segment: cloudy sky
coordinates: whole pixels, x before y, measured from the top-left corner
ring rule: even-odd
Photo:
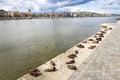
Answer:
[[[54,12],[74,12],[78,11],[76,12],[85,11],[97,12],[102,13],[115,13],[119,14],[120,12],[120,0],[0,0],[0,9],[3,9],[9,11],[17,11],[26,12],[29,7],[31,9],[33,13],[39,13]]]

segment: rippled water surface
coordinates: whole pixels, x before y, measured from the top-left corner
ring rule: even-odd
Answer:
[[[110,17],[108,18],[100,17],[102,18],[97,17],[99,18],[76,18],[56,19],[40,19],[20,20],[10,20],[0,21],[0,80],[15,80],[19,77],[26,73],[29,69],[32,69],[46,62],[52,58],[56,56],[70,48],[81,41],[98,31],[101,23],[110,22],[116,22],[115,18]]]

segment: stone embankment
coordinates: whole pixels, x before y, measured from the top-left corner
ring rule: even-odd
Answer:
[[[79,66],[79,71],[78,69],[75,73],[74,72],[68,80],[120,80],[120,44],[119,46],[120,42],[120,20],[119,22],[110,24],[104,24],[107,26],[111,26],[115,27],[111,32],[102,42],[91,54],[84,62],[83,64]]]
[[[120,36],[119,38],[120,32],[120,24],[118,23],[105,23],[107,24],[102,24],[100,31],[92,35],[92,36],[76,45],[64,53],[62,53],[56,57],[52,59],[46,63],[38,67],[37,68],[36,70],[32,71],[31,71],[18,79],[19,80],[120,80],[120,76],[119,78],[120,72],[120,45],[119,47],[120,40]],[[38,74],[41,73],[40,75]],[[116,78],[118,79],[113,79]]]

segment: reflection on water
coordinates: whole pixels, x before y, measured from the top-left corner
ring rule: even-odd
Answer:
[[[115,22],[115,18],[69,18],[67,19],[41,19],[21,20],[14,20],[4,21],[0,21],[0,73],[0,80],[15,80],[19,77],[26,73],[28,70],[36,67],[46,62],[52,58],[65,51],[81,41],[98,31],[100,27],[100,24],[106,22]]]

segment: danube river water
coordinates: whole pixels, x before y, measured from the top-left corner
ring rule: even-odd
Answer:
[[[116,22],[116,19],[112,17],[98,17],[94,18],[74,18],[54,19],[40,19],[14,20],[10,20],[0,21],[0,80],[15,80],[26,73],[27,73],[27,71],[36,67],[46,62],[52,58],[60,54],[61,53],[65,52],[65,51],[81,41],[85,39],[96,32],[100,29],[100,24],[107,22]]]

